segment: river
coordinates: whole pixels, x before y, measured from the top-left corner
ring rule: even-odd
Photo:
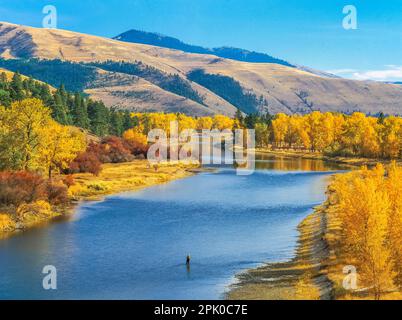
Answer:
[[[76,214],[43,227],[32,229],[0,242],[0,299],[222,299],[238,273],[266,262],[289,260],[294,255],[298,236],[297,225],[311,212],[312,208],[325,200],[325,191],[329,176],[341,168],[333,164],[315,160],[290,159],[261,155],[256,160],[257,171],[249,176],[237,176],[234,170],[228,167],[218,168],[216,172],[206,172],[181,180],[135,192],[110,196],[101,202],[84,202],[78,208]],[[57,268],[57,290],[44,290],[42,286],[42,268],[48,264]],[[185,261],[187,254],[192,255],[191,266],[187,268]]]

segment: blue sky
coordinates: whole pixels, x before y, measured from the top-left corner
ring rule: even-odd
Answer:
[[[4,21],[41,27],[43,18],[42,7],[50,4],[56,6],[58,13],[58,28],[111,37],[132,28],[157,32],[176,37],[186,42],[211,47],[229,45],[264,52],[292,62],[327,71],[331,71],[348,78],[388,81],[402,80],[402,0],[382,1],[364,0],[217,0],[47,0],[0,0],[0,21]],[[346,30],[341,26],[344,16],[342,12],[343,6],[352,4],[357,8],[358,30]]]

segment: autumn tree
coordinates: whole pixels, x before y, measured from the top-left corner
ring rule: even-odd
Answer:
[[[394,289],[395,272],[394,247],[389,242],[392,212],[393,208],[391,196],[385,187],[387,179],[382,165],[378,165],[374,170],[364,169],[360,171],[339,175],[331,185],[332,197],[332,203],[335,207],[338,218],[341,222],[342,235],[340,241],[346,256],[347,263],[355,265],[358,269],[359,280],[378,300],[386,292]]]
[[[401,118],[397,117],[389,117],[382,120],[379,125],[379,134],[381,141],[381,154],[383,158],[396,159],[401,155],[402,145],[402,122]]]
[[[226,116],[222,115],[215,115],[213,119],[213,126],[214,128],[219,130],[232,129],[234,125],[234,120]]]
[[[39,150],[41,146],[41,136],[43,128],[47,126],[51,121],[50,110],[44,107],[42,103],[39,99],[27,99],[20,101],[14,102],[8,110],[4,108],[0,109],[0,116],[2,124],[1,147],[0,157],[2,160],[2,167],[27,170],[34,170],[41,167],[39,156]]]
[[[397,273],[395,281],[401,291],[402,289],[402,219],[402,168],[398,167],[394,161],[388,169],[388,176],[385,183],[385,189],[387,192],[390,203],[390,213],[388,227],[389,237],[389,241],[394,263],[394,268]]]
[[[68,162],[74,159],[78,153],[85,147],[85,140],[82,134],[75,129],[63,126],[55,122],[51,117],[51,110],[43,106],[41,100],[35,98],[31,98],[15,102],[8,108],[0,107],[0,157],[2,169],[43,171],[47,173],[51,176],[52,171],[56,169],[62,169],[66,167]]]
[[[210,117],[201,117],[197,119],[197,127],[196,125],[197,130],[211,130],[213,126],[214,122],[212,118]]]
[[[52,173],[56,170],[63,170],[68,168],[70,163],[76,158],[77,154],[85,150],[86,146],[84,135],[76,128],[63,126],[51,120],[42,130],[41,135],[41,141],[39,151],[39,159],[41,164],[47,171],[49,179],[52,179]]]
[[[123,137],[126,140],[133,143],[137,144],[141,146],[146,147],[148,143],[147,136],[133,128],[134,129],[130,129],[124,132]]]
[[[273,131],[274,137],[274,141],[277,147],[281,147],[284,145],[286,136],[287,136],[288,130],[288,126],[289,116],[281,113],[282,114],[277,114],[277,115],[272,124]]]

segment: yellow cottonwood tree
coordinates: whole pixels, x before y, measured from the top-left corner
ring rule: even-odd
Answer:
[[[388,178],[385,187],[391,204],[390,211],[391,209],[388,226],[389,232],[389,238],[390,246],[394,261],[394,268],[397,273],[395,281],[401,291],[402,289],[402,168],[396,166],[396,162],[393,162],[388,170]]]
[[[60,170],[68,168],[70,162],[76,158],[77,154],[85,150],[86,146],[85,135],[76,128],[61,125],[51,120],[46,127],[42,128],[40,136],[39,159],[41,164],[48,174],[49,179],[51,179],[53,171]]]
[[[147,136],[142,133],[138,131],[134,128],[133,128],[124,132],[123,137],[125,139],[139,144],[145,146],[147,146],[148,143]]]
[[[41,143],[41,135],[42,129],[48,125],[52,121],[50,109],[44,107],[41,100],[33,98],[12,103],[11,107],[6,109],[4,108],[0,109],[0,115],[2,131],[0,157],[3,161],[3,167],[5,166],[13,169],[34,170],[41,167],[38,151]]]
[[[389,117],[384,120],[383,126],[379,129],[381,133],[379,133],[381,140],[381,149],[382,157],[385,158],[395,159],[399,157],[402,147],[402,123],[401,118],[397,117]]]
[[[45,171],[51,178],[52,170],[65,168],[77,155],[77,154],[85,149],[85,137],[78,129],[61,125],[52,120],[50,110],[43,106],[42,100],[36,99],[25,99],[25,100],[14,102],[10,108],[0,108],[0,157],[2,169],[31,170]]]
[[[226,116],[222,115],[215,115],[213,119],[213,126],[214,128],[219,130],[232,129],[234,125],[234,120]]]
[[[282,147],[285,142],[285,138],[287,134],[288,130],[288,126],[289,116],[285,114],[280,113],[279,115],[278,113],[275,119],[272,123],[272,125],[274,136],[274,140],[277,147]]]
[[[213,126],[213,119],[210,117],[201,117],[197,119],[197,130],[211,130]]]
[[[183,131],[183,130],[187,130],[196,129],[197,125],[197,120],[194,118],[183,114],[180,114],[177,116],[177,120],[179,124],[179,133]]]
[[[380,149],[379,140],[377,134],[377,119],[373,118],[366,117],[363,113],[358,112],[347,118],[344,128],[344,133],[342,141],[344,148],[348,150],[351,154],[356,155],[360,155],[370,157],[374,157],[378,156]]]
[[[358,269],[359,280],[378,300],[386,292],[394,289],[394,281],[397,275],[395,271],[395,262],[393,254],[393,249],[389,241],[389,233],[392,211],[392,201],[385,187],[385,171],[382,165],[378,165],[374,170],[363,169],[359,171],[338,176],[331,186],[331,190],[336,193],[332,197],[332,204],[336,204],[336,212],[342,224],[342,236],[340,242],[346,254],[346,263],[356,265]]]

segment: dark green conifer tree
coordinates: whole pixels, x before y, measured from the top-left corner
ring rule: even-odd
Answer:
[[[102,102],[93,101],[88,99],[88,114],[90,121],[90,128],[93,133],[99,136],[105,136],[109,134],[109,111]]]
[[[76,93],[72,102],[73,103],[72,110],[73,124],[77,126],[85,129],[89,129],[89,122],[86,103],[82,96],[78,93]]]
[[[118,136],[122,136],[122,135],[124,131],[124,120],[121,112],[119,112],[115,110],[111,110],[110,115],[110,133],[113,135]]]
[[[12,80],[10,84],[10,95],[13,101],[14,100],[23,100],[25,97],[22,79],[21,75],[18,72],[14,74]]]

